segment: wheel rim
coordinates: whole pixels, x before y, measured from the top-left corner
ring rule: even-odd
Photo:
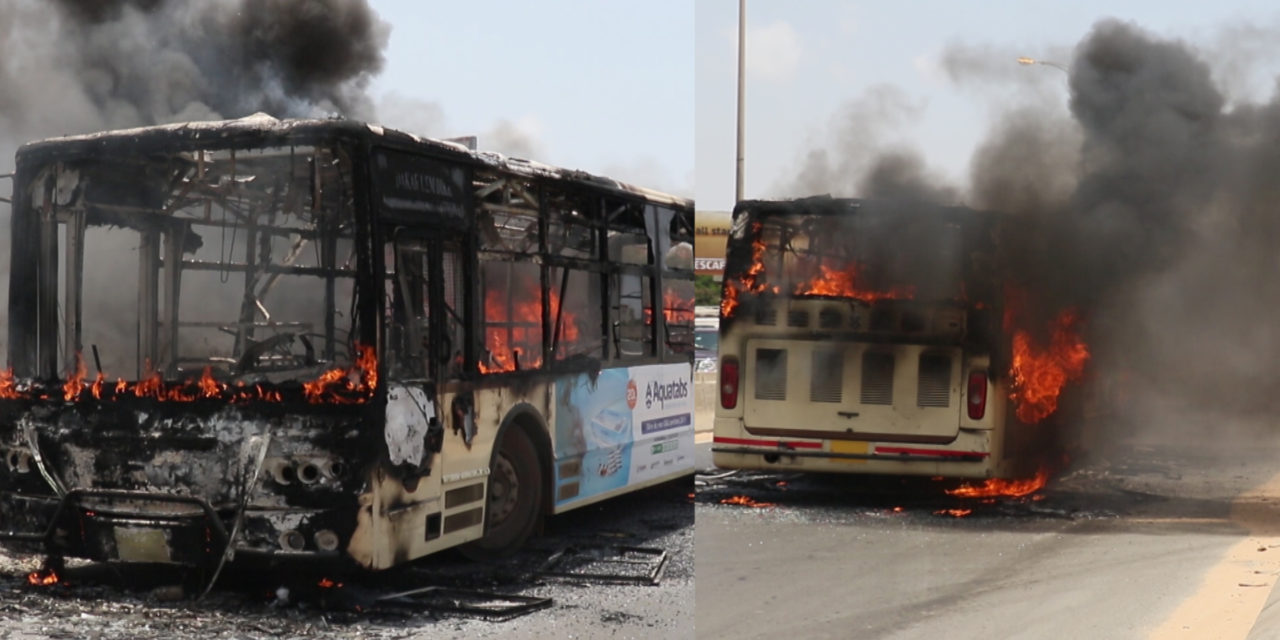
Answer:
[[[489,508],[490,524],[497,524],[506,520],[516,508],[519,496],[519,483],[515,467],[505,455],[499,454],[490,484]]]

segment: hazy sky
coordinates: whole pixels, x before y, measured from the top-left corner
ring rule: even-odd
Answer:
[[[480,149],[498,150],[562,166],[589,171],[689,197],[693,197],[694,9],[690,0],[656,0],[609,2],[590,0],[427,2],[419,0],[370,0],[373,7],[392,27],[385,68],[371,89],[383,124],[438,137],[478,135]]]
[[[1067,79],[1061,71],[1045,66],[1022,67],[1014,61],[1019,54],[1069,65],[1073,48],[1101,17],[1114,17],[1135,23],[1158,37],[1181,39],[1196,46],[1213,67],[1224,93],[1238,101],[1270,99],[1280,71],[1280,7],[1269,1],[1171,2],[1145,1],[1012,2],[938,1],[903,2],[828,0],[789,2],[747,0],[748,56],[745,194],[748,198],[787,195],[785,188],[806,152],[830,139],[838,115],[848,113],[846,105],[874,98],[900,107],[901,117],[875,126],[874,134],[881,145],[906,144],[918,149],[933,172],[963,187],[970,156],[994,118],[1014,100],[1055,100],[1066,112]],[[698,0],[696,7],[696,80],[697,200],[700,211],[732,209],[734,185],[737,0]],[[963,44],[978,61],[1005,75],[999,83],[957,85],[941,65],[944,49]]]

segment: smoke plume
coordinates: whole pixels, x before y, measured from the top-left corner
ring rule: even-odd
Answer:
[[[371,103],[364,91],[371,77],[379,71],[389,31],[364,0],[210,0],[196,3],[174,0],[16,0],[0,5],[0,51],[5,61],[0,70],[0,140],[9,143],[47,136],[205,118],[238,117],[262,110],[278,117],[340,114],[358,117],[371,115]]]
[[[237,118],[261,111],[277,117],[325,117],[338,115],[362,119],[373,118],[373,104],[365,89],[380,69],[390,29],[363,0],[8,0],[0,4],[0,174],[12,171],[16,147],[30,140],[110,129],[206,119]],[[107,272],[86,272],[87,303],[127,296]],[[9,233],[0,233],[0,265],[8,266]],[[0,282],[0,325],[7,317],[7,282]],[[8,229],[9,210],[0,207],[0,228]],[[131,255],[131,247],[118,247],[122,260]],[[134,328],[125,326],[130,339],[119,343],[130,344]]]
[[[1034,308],[1044,318],[1070,306],[1083,311],[1095,364],[1129,389],[1147,389],[1160,398],[1161,409],[1197,404],[1245,412],[1273,410],[1279,388],[1271,371],[1280,343],[1280,327],[1271,318],[1280,307],[1280,183],[1280,97],[1253,103],[1236,86],[1248,70],[1211,68],[1213,57],[1185,42],[1159,37],[1131,23],[1108,19],[1097,22],[1065,60],[1070,93],[1068,108],[1049,99],[1045,78],[1060,82],[1064,76],[1048,69],[1032,73],[1011,63],[1015,56],[974,45],[952,45],[944,55],[942,67],[957,86],[1004,87],[994,102],[1004,104],[971,160],[968,185],[951,185],[932,177],[920,154],[873,144],[871,154],[844,134],[849,128],[896,123],[892,114],[847,125],[843,117],[862,118],[866,99],[851,103],[835,128],[835,145],[809,153],[803,171],[787,188],[788,195],[820,193],[866,197],[901,195],[1006,212],[1028,222],[1014,249],[1017,277],[1031,289]],[[986,60],[1009,60],[994,68]]]

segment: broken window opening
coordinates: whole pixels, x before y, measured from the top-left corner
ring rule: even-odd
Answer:
[[[56,264],[60,307],[59,371],[74,371],[77,358],[96,345],[98,356],[89,363],[106,376],[139,379],[158,373],[169,378],[199,377],[207,367],[218,378],[275,381],[313,377],[319,369],[353,364],[354,223],[350,160],[342,149],[317,146],[286,146],[277,148],[182,151],[58,162],[44,168],[49,197],[30,199],[48,221],[57,220],[57,246],[42,249],[45,264]]]
[[[861,214],[840,220],[830,216],[788,216],[771,217],[760,224],[756,237],[761,246],[762,290],[798,296],[830,296],[854,298],[870,302],[880,299],[959,300],[964,298],[964,270],[963,239],[959,225],[929,219],[923,216],[893,216]],[[911,252],[902,252],[899,247],[914,247]]]

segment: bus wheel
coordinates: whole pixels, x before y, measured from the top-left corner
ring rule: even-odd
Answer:
[[[484,537],[463,547],[464,554],[474,559],[485,560],[508,556],[516,552],[537,527],[542,501],[542,479],[535,446],[523,429],[513,426],[504,433],[489,477]]]

